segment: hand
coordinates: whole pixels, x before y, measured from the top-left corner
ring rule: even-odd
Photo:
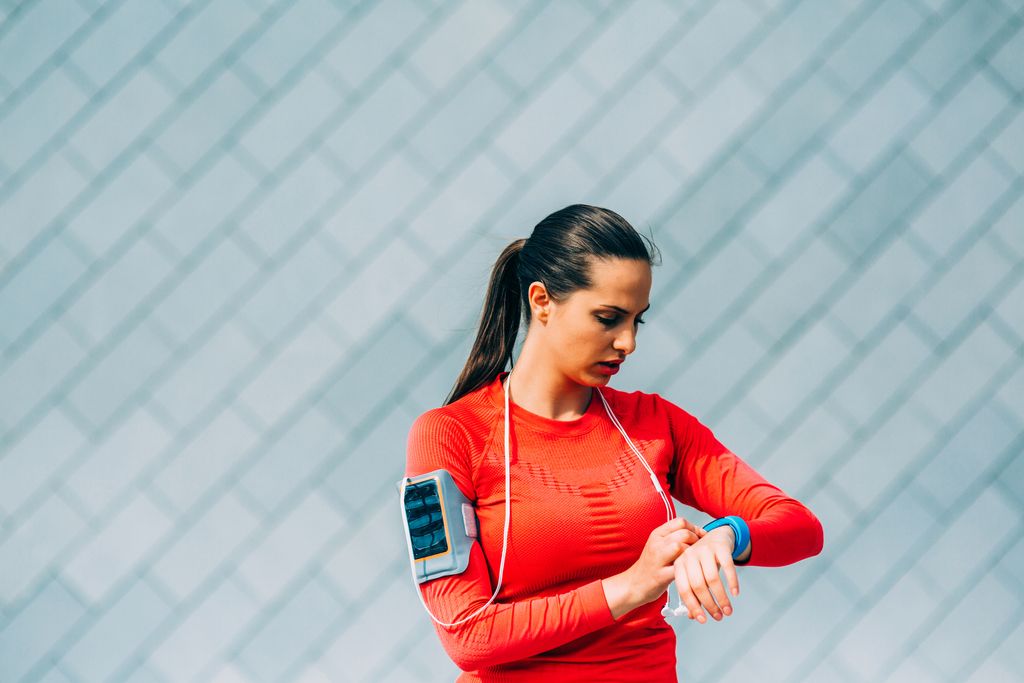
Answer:
[[[676,583],[680,599],[686,606],[689,618],[705,623],[705,609],[718,621],[732,613],[732,607],[719,576],[719,567],[724,570],[732,595],[739,595],[738,579],[732,557],[735,541],[734,532],[730,526],[721,526],[706,532],[703,537],[683,550],[673,563]]]
[[[697,526],[680,516],[653,529],[638,560],[625,572],[610,578],[615,594],[610,604],[613,613],[616,617],[640,605],[646,604],[662,595],[675,577],[674,561],[681,553],[709,532]]]

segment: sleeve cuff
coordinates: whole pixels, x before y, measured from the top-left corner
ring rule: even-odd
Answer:
[[[583,607],[584,621],[597,628],[616,623],[608,604],[601,579],[597,579],[578,588],[578,596]]]
[[[749,536],[749,542],[750,553],[745,561],[736,563],[736,566],[743,566],[754,565],[756,551],[754,545],[754,541],[759,535],[762,523],[758,520],[749,520],[745,519]]]

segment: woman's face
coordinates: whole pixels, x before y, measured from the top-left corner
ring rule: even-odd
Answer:
[[[599,363],[624,359],[635,350],[637,333],[643,320],[642,313],[649,308],[649,297],[652,281],[651,266],[645,261],[619,258],[607,259],[591,259],[591,288],[574,292],[560,304],[548,299],[548,314],[545,326],[545,341],[557,364],[566,376],[582,384],[593,386],[607,383],[611,376]]]

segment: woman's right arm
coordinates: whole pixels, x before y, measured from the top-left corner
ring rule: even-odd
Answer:
[[[434,623],[442,645],[455,664],[464,670],[474,670],[528,657],[554,648],[615,622],[600,578],[565,592],[541,597],[508,602],[494,601],[472,619],[450,627]],[[462,427],[451,417],[432,409],[421,415],[411,426],[407,447],[406,477],[444,468],[449,471],[462,492],[472,501],[476,500],[468,439]],[[426,604],[435,618],[444,623],[458,622],[472,614],[488,601],[494,592],[483,551],[478,541],[473,541],[467,569],[460,574],[438,577],[417,585]]]
[[[551,595],[508,602],[494,601],[473,618],[451,627],[434,624],[443,647],[455,664],[467,672],[529,657],[557,647],[615,622],[605,597],[601,580],[597,579],[569,591]],[[493,589],[479,543],[473,542],[468,569],[463,573],[430,580],[418,585],[421,595],[435,617],[444,623],[453,623],[471,615],[490,599]]]

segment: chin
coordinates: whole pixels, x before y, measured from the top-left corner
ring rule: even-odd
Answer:
[[[603,376],[599,373],[594,372],[584,368],[581,372],[572,377],[573,381],[582,386],[592,387],[598,385],[604,384],[603,380],[607,379],[610,377]]]

